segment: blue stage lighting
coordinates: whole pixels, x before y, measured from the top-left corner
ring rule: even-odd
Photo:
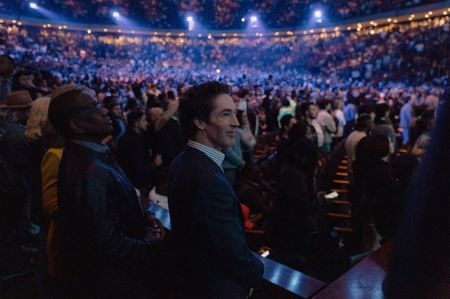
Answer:
[[[318,10],[314,11],[314,17],[317,19],[321,19],[322,17],[322,11]]]
[[[194,20],[192,16],[188,16],[186,19],[188,23],[189,22],[190,23],[194,21]]]
[[[258,21],[258,20],[257,16],[251,16],[250,18],[250,22],[254,23]]]
[[[29,4],[30,8],[35,9],[39,8],[38,7],[38,5],[34,2],[30,2]]]
[[[120,15],[119,12],[115,11],[113,11],[112,16],[117,19],[121,16]]]
[[[246,20],[246,18],[244,16],[242,19],[241,17],[241,22],[245,22]]]

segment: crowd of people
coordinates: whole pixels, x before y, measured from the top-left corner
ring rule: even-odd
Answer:
[[[309,0],[303,1],[294,0],[272,1],[244,1],[230,0],[204,1],[187,1],[183,0],[171,1],[139,0],[129,1],[115,0],[113,9],[107,2],[99,0],[91,1],[73,1],[69,0],[59,1],[39,1],[39,4],[49,10],[58,11],[65,20],[75,21],[85,23],[114,24],[111,14],[111,10],[115,9],[125,16],[149,27],[154,28],[175,29],[186,28],[185,17],[189,14],[194,15],[197,20],[204,26],[211,29],[233,29],[242,28],[245,24],[241,22],[241,17],[246,17],[251,13],[256,13],[265,25],[271,28],[290,28],[306,24],[311,18],[315,9],[321,9],[324,13],[324,19],[331,22],[339,21],[351,18],[364,16],[437,2],[439,0],[389,1],[365,1],[361,0],[343,1],[313,1]],[[37,17],[42,17],[39,13],[30,9],[28,2],[13,0],[0,2],[0,10],[3,14]]]
[[[261,85],[263,89],[280,87],[285,89],[310,88],[313,95],[326,89],[361,85],[370,86],[381,90],[387,82],[401,82],[407,85],[427,83],[434,85],[442,84],[445,69],[449,67],[446,45],[450,38],[449,24],[444,19],[443,23],[439,20],[415,27],[403,25],[373,35],[360,32],[341,32],[338,36],[321,38],[319,34],[287,37],[230,38],[142,37],[135,37],[46,29],[0,26],[0,38],[3,42],[0,46],[0,52],[11,55],[21,67],[46,72],[45,85],[49,76],[65,82],[82,82],[97,85],[109,81],[113,84],[121,84],[120,89],[137,82],[157,82],[173,89],[181,82],[189,83],[209,79],[220,79],[238,85]],[[96,89],[102,86],[91,86]]]
[[[411,25],[394,25],[377,34],[355,31],[334,33],[327,36],[313,35],[249,38],[142,37],[0,25],[0,177],[0,214],[17,233],[18,241],[26,247],[34,228],[40,228],[47,240],[45,272],[58,287],[53,292],[72,292],[85,296],[91,289],[105,297],[130,292],[159,292],[153,289],[142,290],[142,280],[163,252],[164,227],[147,211],[155,195],[168,196],[176,250],[171,252],[181,262],[192,259],[178,270],[195,276],[176,280],[189,295],[189,279],[210,282],[201,292],[227,297],[227,288],[238,298],[245,298],[262,280],[262,266],[252,255],[244,239],[244,229],[250,230],[256,225],[264,229],[264,241],[271,246],[273,258],[324,280],[332,280],[349,268],[349,253],[373,251],[381,243],[394,239],[407,198],[406,193],[428,148],[440,99],[448,97],[450,27],[445,18]],[[324,195],[330,191],[329,169],[337,158],[347,156],[350,183],[349,198],[352,203],[356,241],[347,253],[332,236],[327,211],[331,200]],[[247,217],[240,223],[241,209],[244,215],[258,215],[259,222]],[[180,7],[195,7],[197,2],[180,1]],[[383,8],[380,0],[366,10]],[[225,266],[216,264],[218,258],[228,261]],[[206,252],[216,252],[217,256],[201,256]],[[261,159],[254,158],[262,150],[265,156]],[[268,160],[274,166],[267,172]]]

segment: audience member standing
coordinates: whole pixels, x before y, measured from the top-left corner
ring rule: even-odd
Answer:
[[[174,250],[173,256],[176,266],[173,280],[180,298],[245,298],[251,293],[251,289],[259,286],[262,280],[263,266],[250,250],[245,239],[242,217],[239,202],[234,193],[232,187],[224,175],[222,168],[224,156],[221,150],[231,146],[235,140],[236,130],[239,124],[235,114],[236,107],[229,93],[229,87],[218,82],[209,82],[191,88],[180,103],[179,114],[183,129],[189,139],[188,145],[172,164],[169,175],[169,202]]]
[[[415,104],[415,99],[411,97],[407,98],[405,103],[401,109],[400,112],[400,127],[402,130],[402,143],[404,146],[408,146],[410,142],[410,129],[412,121],[412,119],[414,115],[414,109],[413,105]]]
[[[382,103],[383,104],[377,104],[375,108],[375,116],[373,128],[372,130],[373,134],[379,135],[383,135],[387,136],[389,140],[390,150],[391,154],[395,152],[396,146],[396,136],[394,128],[389,118],[390,111],[390,107],[386,104]]]
[[[26,239],[29,221],[30,197],[31,192],[30,179],[30,172],[29,147],[25,137],[25,125],[27,121],[32,101],[31,97],[26,90],[11,92],[5,99],[5,104],[0,106],[0,109],[5,110],[5,118],[0,120],[0,212],[3,216],[16,231],[19,242],[23,244]]]
[[[317,121],[322,128],[323,136],[323,145],[320,149],[325,153],[331,153],[333,137],[337,130],[336,125],[332,117],[329,112],[331,104],[327,100],[323,100],[318,103],[319,108],[319,112],[317,116]]]
[[[348,136],[345,142],[345,146],[347,157],[348,164],[350,173],[352,170],[352,163],[354,162],[356,155],[356,148],[361,139],[368,136],[373,126],[372,121],[370,115],[366,114],[361,114],[358,119],[355,126],[355,130]]]
[[[148,224],[155,225],[154,221],[145,217],[135,192],[134,188],[123,172],[113,160],[109,152],[109,148],[101,143],[106,136],[112,133],[112,127],[106,109],[102,108],[91,93],[82,87],[74,87],[52,97],[49,108],[49,118],[52,124],[65,140],[65,146],[59,170],[57,187],[58,197],[57,237],[60,251],[58,275],[52,278],[57,287],[58,294],[63,298],[144,298],[143,285],[138,283],[146,268],[155,266],[154,246],[148,237]]]
[[[141,202],[144,207],[148,207],[148,197],[149,193],[154,186],[156,182],[158,167],[162,162],[160,154],[153,161],[151,158],[149,143],[144,140],[144,135],[147,130],[147,123],[146,116],[143,111],[137,110],[129,113],[127,117],[128,127],[124,136],[119,140],[118,161],[127,176],[136,188],[140,190]]]

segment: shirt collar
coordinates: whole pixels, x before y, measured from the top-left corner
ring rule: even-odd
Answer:
[[[212,160],[222,169],[222,164],[225,157],[224,153],[220,151],[206,145],[202,144],[199,143],[192,140],[188,140],[188,144],[187,145],[198,150],[202,152]]]
[[[86,147],[96,152],[103,153],[108,153],[110,152],[109,147],[105,145],[87,141],[83,140],[72,140],[73,143]]]

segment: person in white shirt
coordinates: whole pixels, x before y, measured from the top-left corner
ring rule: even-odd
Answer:
[[[366,114],[361,114],[358,118],[355,126],[355,130],[348,136],[345,142],[345,146],[347,157],[349,172],[352,172],[352,164],[355,159],[355,154],[356,148],[361,139],[369,135],[373,125],[370,115]]]
[[[326,100],[318,101],[319,111],[317,118],[317,123],[321,126],[323,134],[323,144],[321,148],[324,153],[329,153],[331,151],[333,136],[336,132],[337,128],[333,118],[328,111],[330,108],[330,102]]]
[[[335,99],[333,107],[334,106],[333,114],[335,118],[336,118],[338,122],[337,127],[337,131],[335,135],[335,138],[341,138],[343,137],[344,129],[346,122],[343,110],[344,105],[342,101],[338,100],[336,100]]]

